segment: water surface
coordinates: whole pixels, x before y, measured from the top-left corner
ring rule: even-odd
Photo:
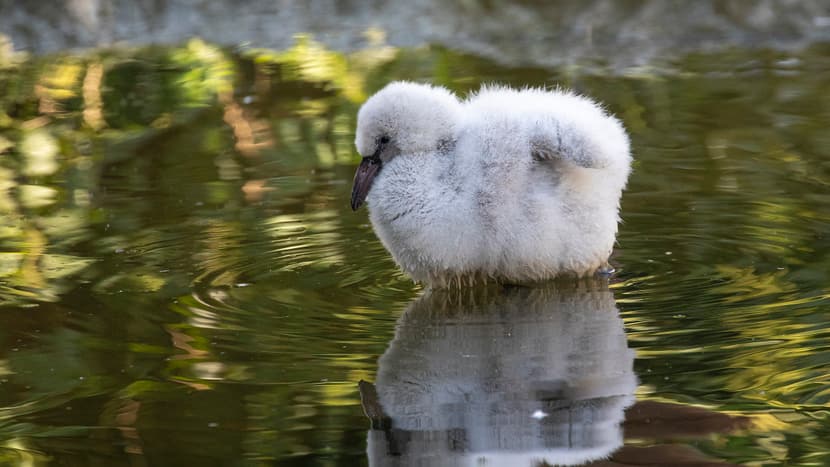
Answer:
[[[288,51],[220,49],[196,40],[176,48],[153,48],[6,60],[0,70],[0,213],[0,464],[40,465],[387,465],[413,454],[448,451],[444,459],[488,459],[492,466],[504,455],[537,451],[527,459],[576,462],[612,456],[596,465],[636,464],[815,465],[829,464],[830,336],[830,144],[829,49],[820,46],[794,53],[746,51],[690,56],[659,68],[607,73],[600,62],[565,68],[512,68],[441,48],[398,49],[379,47],[343,56],[304,38]],[[570,87],[596,97],[624,121],[632,136],[636,165],[622,205],[623,222],[613,260],[619,272],[608,284],[554,285],[534,291],[494,288],[453,296],[427,293],[400,274],[372,233],[364,210],[353,214],[348,206],[351,178],[358,159],[352,144],[356,110],[366,97],[392,79],[428,80],[465,95],[484,82]]]

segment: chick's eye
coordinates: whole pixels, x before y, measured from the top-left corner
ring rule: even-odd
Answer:
[[[378,141],[381,144],[387,144],[390,142],[390,138],[389,137],[384,135],[379,138]]]

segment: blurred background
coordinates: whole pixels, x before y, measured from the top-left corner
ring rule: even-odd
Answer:
[[[432,0],[396,1],[311,0],[304,2],[256,0],[233,2],[199,0],[109,0],[72,0],[61,2],[18,2],[3,0],[0,28],[19,49],[39,53],[119,45],[176,44],[193,36],[223,46],[247,45],[281,50],[292,46],[296,34],[310,34],[329,49],[351,53],[381,41],[395,47],[415,47],[431,43],[491,59],[503,65],[557,66],[595,60],[614,68],[639,66],[696,52],[710,52],[738,48],[795,50],[830,38],[830,6],[819,0],[762,0],[753,2],[705,0],[691,3],[676,0],[662,1],[540,1],[466,0],[448,3]]]
[[[373,234],[364,210],[353,214],[348,206],[351,178],[359,158],[353,146],[356,111],[365,99],[388,82],[401,79],[440,84],[463,96],[485,83],[567,87],[595,97],[623,121],[632,138],[635,167],[625,195],[608,308],[625,332],[620,347],[633,349],[637,388],[616,396],[636,399],[619,420],[624,447],[601,465],[830,465],[830,375],[830,132],[830,5],[821,1],[526,1],[464,0],[447,6],[446,2],[71,0],[58,2],[0,1],[0,465],[386,465],[367,457],[367,442],[382,435],[364,414],[358,382],[378,379],[378,359],[407,341],[397,333],[410,309],[423,309],[423,289],[402,276]],[[436,333],[457,328],[462,343],[469,323],[435,319]],[[571,348],[576,357],[593,353]]]

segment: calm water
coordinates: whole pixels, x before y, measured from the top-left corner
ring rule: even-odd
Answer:
[[[10,59],[0,69],[0,304],[0,465],[138,466],[183,465],[475,465],[533,465],[540,460],[575,464],[611,456],[595,465],[830,465],[830,132],[830,49],[821,46],[789,55],[762,51],[695,56],[658,68],[610,76],[598,62],[567,69],[515,69],[438,48],[407,50],[379,48],[344,56],[305,40],[289,51],[223,50],[195,41],[183,47]],[[366,97],[392,79],[425,80],[466,93],[485,82],[568,86],[599,98],[624,121],[632,135],[636,166],[623,202],[623,222],[614,259],[619,273],[609,282],[557,283],[534,289],[488,287],[456,293],[426,292],[402,276],[372,233],[364,210],[352,214],[347,203],[357,158],[352,145],[356,109]]]

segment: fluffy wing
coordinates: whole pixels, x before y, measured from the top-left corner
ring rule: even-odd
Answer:
[[[538,160],[563,160],[584,168],[628,167],[630,160],[629,139],[620,122],[591,99],[561,90],[528,89],[518,90],[501,87],[484,87],[466,102],[466,109],[489,126],[497,126],[503,121],[511,121],[515,124],[510,131],[498,136],[510,140],[515,147],[519,139],[525,138],[524,143],[529,144],[532,155]]]
[[[531,127],[529,133],[531,152],[534,157],[540,160],[560,159],[585,168],[601,169],[616,165],[627,166],[630,161],[630,148],[629,139],[619,120],[605,112],[599,105],[587,98],[573,94],[560,92],[524,91],[536,95],[537,102],[543,104],[544,108],[535,107],[528,110]]]

